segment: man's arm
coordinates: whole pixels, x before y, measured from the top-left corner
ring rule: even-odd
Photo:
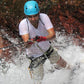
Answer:
[[[27,48],[32,47],[30,46],[34,43],[32,42],[28,42],[29,40],[29,34],[24,34],[26,35],[21,35],[22,39],[23,39],[25,48]]]
[[[24,34],[26,35],[21,35],[22,38],[24,42],[27,42],[29,39],[29,34]]]
[[[51,39],[55,38],[55,33],[54,28],[51,28],[46,31],[48,31],[48,35],[46,37],[47,40],[51,40]]]

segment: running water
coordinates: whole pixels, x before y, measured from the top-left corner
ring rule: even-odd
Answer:
[[[67,36],[60,35],[59,32],[56,32],[56,37],[55,41],[52,42],[52,47],[53,45],[56,49],[57,46],[58,53],[71,65],[76,65],[74,64],[78,63],[80,64],[80,68],[76,70],[73,74],[72,76],[71,74],[71,70],[62,69],[58,70],[56,70],[52,73],[50,73],[46,70],[48,70],[49,67],[50,69],[50,64],[48,60],[46,62],[44,65],[45,71],[45,75],[43,81],[43,83],[41,84],[84,84],[84,49],[81,48],[81,47],[73,45],[72,41],[70,40],[73,38],[69,37],[67,39]],[[11,63],[6,63],[6,61],[4,65],[4,61],[4,60],[2,60],[3,62],[1,63],[0,64],[0,84],[33,84],[33,80],[32,82],[30,75],[29,74],[28,68],[29,64],[28,59],[27,61],[25,54],[25,50],[24,52],[17,54],[19,55],[14,57],[13,55],[13,57],[14,63],[10,62]],[[18,51],[19,53],[19,50]]]

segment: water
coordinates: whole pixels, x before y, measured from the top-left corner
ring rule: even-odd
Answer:
[[[67,36],[59,36],[59,34],[60,33],[56,32],[56,36],[57,36],[55,40],[52,44],[52,46],[57,47],[58,52],[69,64],[74,65],[77,63],[80,63],[80,68],[76,70],[74,75],[71,75],[71,70],[62,69],[60,70],[54,70],[56,71],[52,73],[48,73],[47,70],[47,68],[51,66],[50,65],[48,59],[44,65],[45,71],[45,75],[43,81],[43,83],[41,84],[84,84],[84,49],[81,48],[81,47],[73,45],[73,42],[70,40],[73,38],[69,37],[67,39]],[[25,54],[25,50],[24,52],[19,55],[20,56],[15,56],[15,57],[13,56],[14,63],[10,62],[11,63],[5,63],[6,67],[5,69],[5,67],[3,68],[4,67],[0,67],[0,84],[33,84],[33,80],[32,82],[30,75],[29,74],[28,68],[29,64],[28,59],[27,61]],[[6,68],[7,68],[8,68],[7,70],[6,72]],[[19,53],[19,48],[18,51]]]

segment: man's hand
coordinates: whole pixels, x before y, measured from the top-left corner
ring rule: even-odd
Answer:
[[[30,46],[34,43],[32,39],[31,41],[24,42],[25,47],[27,48],[32,47]]]
[[[48,39],[46,37],[42,36],[35,36],[37,37],[33,38],[33,41],[41,42],[42,41],[46,41]]]
[[[27,44],[32,45],[33,44],[33,40],[32,39],[29,41],[27,41]]]

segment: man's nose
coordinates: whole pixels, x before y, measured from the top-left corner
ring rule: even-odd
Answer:
[[[35,17],[31,16],[33,17],[30,19],[35,20]]]

